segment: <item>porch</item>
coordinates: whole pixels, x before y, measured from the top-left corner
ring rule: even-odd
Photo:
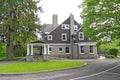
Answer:
[[[39,41],[36,41],[32,42],[28,44],[27,45],[27,52],[26,61],[38,61],[49,60],[49,44],[45,43],[47,42]]]

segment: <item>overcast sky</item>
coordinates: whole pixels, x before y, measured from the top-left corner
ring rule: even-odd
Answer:
[[[58,23],[60,24],[61,23],[68,18],[71,13],[74,15],[75,20],[79,23],[83,22],[82,21],[80,18],[80,15],[81,9],[77,8],[79,7],[77,6],[81,4],[83,0],[41,0],[39,5],[42,5],[43,11],[45,13],[41,13],[39,16],[42,24],[47,23],[52,23],[52,16],[53,14],[57,14],[58,16]]]

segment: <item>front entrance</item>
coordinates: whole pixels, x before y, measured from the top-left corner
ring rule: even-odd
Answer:
[[[27,55],[26,60],[29,61],[36,61],[49,60],[48,57],[49,59],[48,55],[49,57],[48,53],[49,55],[49,45],[45,43],[38,43],[41,41],[38,41],[30,43],[27,45]]]

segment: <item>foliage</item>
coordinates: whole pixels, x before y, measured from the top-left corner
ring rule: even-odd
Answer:
[[[110,49],[109,50],[109,55],[115,55],[113,56],[117,57],[118,51],[118,49],[112,48]]]
[[[31,72],[38,72],[48,70],[53,70],[66,68],[75,67],[82,66],[86,64],[83,62],[68,61],[50,61],[48,62],[16,62],[3,65],[0,66],[0,73],[16,73]]]
[[[6,41],[6,58],[10,59],[11,58],[12,50],[12,45],[16,45],[20,41],[24,42],[24,44],[29,41],[32,40],[36,39],[36,37],[35,33],[36,29],[40,29],[40,26],[35,24],[36,21],[38,21],[37,11],[41,10],[41,7],[37,7],[37,3],[41,0],[0,0],[0,35],[2,38],[5,43]]]
[[[118,55],[120,55],[120,47],[119,42],[120,44],[120,39],[114,39],[116,40],[112,40],[111,42],[101,44],[98,48],[100,48],[98,50],[100,54],[108,54],[110,49],[113,49],[114,48],[118,50],[119,51]]]
[[[4,57],[6,52],[6,47],[5,42],[4,44],[1,40],[0,42],[0,57]]]
[[[83,25],[84,31],[85,31],[87,36],[88,36],[93,40],[97,40],[98,42],[105,41],[110,41],[112,39],[116,39],[120,38],[120,16],[119,18],[120,14],[120,0],[109,0],[111,1],[107,0],[84,0],[81,6],[79,6],[83,8],[82,14],[81,12],[81,16],[83,20]]]
[[[115,56],[113,55],[107,55],[104,57],[109,58],[115,58]]]

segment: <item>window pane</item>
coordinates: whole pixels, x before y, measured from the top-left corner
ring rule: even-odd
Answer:
[[[62,52],[63,51],[62,48],[59,48],[59,51]]]
[[[52,40],[52,35],[48,35],[48,40]]]
[[[83,40],[84,38],[84,33],[83,32],[79,32],[79,40]]]
[[[68,53],[69,53],[69,47],[66,47],[65,52]]]
[[[68,34],[64,33],[62,35],[62,41],[67,41],[67,35]]]
[[[84,46],[80,46],[81,52],[82,53],[84,53]]]
[[[49,51],[52,51],[52,48],[49,48]]]
[[[90,46],[90,53],[93,53],[93,46]]]

